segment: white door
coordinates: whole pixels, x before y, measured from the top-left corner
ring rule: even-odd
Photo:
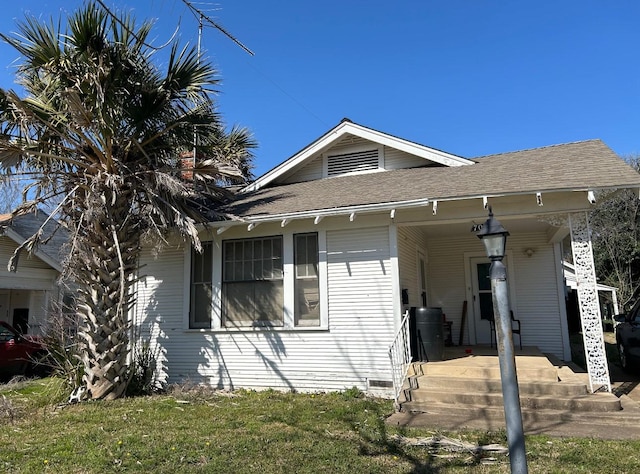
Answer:
[[[474,323],[476,339],[476,344],[490,344],[492,340],[491,337],[491,325],[489,321],[493,318],[493,307],[490,276],[489,272],[490,262],[485,258],[471,258],[472,282]],[[495,342],[495,335],[493,339]]]
[[[9,291],[4,290],[0,290],[0,321],[9,322],[9,301],[10,303],[9,295]]]

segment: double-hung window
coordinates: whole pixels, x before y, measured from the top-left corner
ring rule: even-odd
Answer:
[[[215,329],[269,327],[289,329],[300,327],[320,327],[323,308],[321,294],[321,275],[319,233],[308,233],[290,234],[224,240],[216,242],[203,242],[203,253],[191,251],[190,280],[189,329]]]
[[[226,327],[270,326],[284,326],[283,245],[282,235],[265,237],[224,241],[223,247],[222,292],[222,325]]]
[[[212,270],[213,260],[212,255],[213,249],[211,240],[207,242],[202,242],[202,252],[198,252],[193,248],[191,252],[191,278],[189,324],[189,328],[210,328],[212,319]]]
[[[294,280],[295,308],[294,317],[296,326],[320,326],[320,301],[318,263],[318,233],[294,234],[294,262],[295,276]]]

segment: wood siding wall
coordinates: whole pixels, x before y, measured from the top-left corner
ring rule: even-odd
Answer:
[[[408,291],[409,300],[409,304],[404,306],[409,307],[422,305],[418,266],[418,250],[423,253],[428,262],[426,249],[427,245],[426,238],[420,229],[416,227],[398,227],[398,247],[400,287]]]
[[[0,269],[6,270],[8,262],[18,245],[14,241],[7,237],[0,237]],[[20,256],[18,269],[52,269],[49,265],[34,255],[34,256],[29,255],[25,250]]]
[[[283,179],[281,183],[288,184],[322,179],[323,175],[323,159],[321,154],[291,175]]]
[[[187,379],[224,388],[266,388],[293,389],[301,391],[340,390],[355,386],[366,391],[370,380],[390,381],[389,362],[387,350],[393,336],[392,282],[389,253],[389,227],[327,231],[327,256],[329,329],[274,331],[202,331],[185,329],[183,268],[185,254],[183,248],[166,249],[156,261],[147,253],[144,257],[144,271],[147,276],[138,284],[138,302],[134,314],[140,339],[150,339],[158,355],[163,382],[177,382]]]
[[[509,281],[515,301],[510,301],[516,317],[522,322],[522,341],[524,346],[537,346],[544,352],[548,352],[563,358],[564,351],[562,333],[560,302],[564,301],[563,295],[559,295],[556,278],[553,245],[548,243],[545,233],[510,236],[507,245],[510,261],[508,265]],[[429,257],[428,262],[428,277],[429,305],[441,307],[449,320],[453,322],[453,339],[457,342],[460,332],[461,310],[467,295],[465,276],[465,266],[469,263],[464,257],[464,253],[484,256],[484,251],[475,235],[470,233],[467,237],[429,239],[427,245]],[[463,340],[465,344],[469,342],[469,318],[473,317],[473,302],[469,301],[467,319]],[[528,248],[534,249],[534,254],[529,258],[523,251]]]
[[[423,158],[417,157],[408,153],[388,147],[384,147],[384,168],[387,170],[410,168],[425,166],[430,164],[431,162]]]

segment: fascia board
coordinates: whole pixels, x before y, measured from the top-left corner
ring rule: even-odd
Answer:
[[[427,205],[436,201],[441,202],[478,200],[518,196],[537,195],[531,191],[523,191],[521,192],[512,192],[488,194],[472,194],[461,196],[446,196],[423,198],[405,201],[393,201],[380,203],[328,208],[319,208],[310,210],[254,216],[245,216],[237,221],[224,221],[209,224],[213,227],[227,227],[253,223],[310,218],[320,216],[332,216],[353,213],[364,213],[407,209]],[[571,193],[580,192],[587,192],[587,189],[567,189],[549,190],[549,192],[558,193],[567,192]],[[590,205],[585,194],[585,210],[589,209]],[[542,191],[543,195],[547,191]]]
[[[297,166],[311,156],[320,151],[342,137],[346,133],[344,129],[347,122],[343,122],[338,125],[288,159],[263,175],[250,184],[239,191],[241,193],[249,192],[257,190],[263,187],[292,169]]]
[[[352,128],[346,132],[374,142],[433,161],[446,166],[462,166],[476,164],[473,161],[450,154],[396,137],[353,123],[346,123]]]

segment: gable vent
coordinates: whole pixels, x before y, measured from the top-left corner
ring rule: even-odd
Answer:
[[[363,172],[377,170],[379,166],[379,153],[377,149],[369,150],[351,153],[339,154],[331,155],[327,156],[327,175],[330,177],[350,173]]]

